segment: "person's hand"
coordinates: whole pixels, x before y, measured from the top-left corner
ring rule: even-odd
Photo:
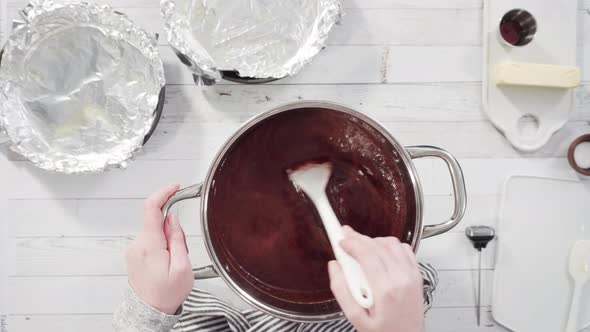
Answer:
[[[391,237],[373,239],[358,233],[344,225],[345,239],[341,241],[341,245],[344,250],[358,261],[366,275],[374,298],[373,306],[368,310],[358,305],[350,293],[341,268],[336,261],[329,262],[329,272],[332,292],[344,313],[358,331],[363,332],[421,332],[423,327],[423,282],[414,253],[409,245],[400,243],[397,238]]]
[[[143,212],[143,229],[130,246],[127,253],[127,265],[130,286],[141,299],[156,309],[167,314],[175,314],[190,293],[193,285],[193,276],[184,233],[178,219],[171,213],[164,222],[161,209],[170,196],[180,189],[178,185],[170,185],[150,196],[146,201]]]

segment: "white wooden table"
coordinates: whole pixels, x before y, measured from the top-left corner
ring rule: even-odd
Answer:
[[[590,54],[590,0],[579,1],[579,63],[582,67],[584,84],[576,93],[576,107],[568,124],[554,136],[545,148],[533,154],[522,154],[514,150],[487,120],[480,107],[481,73],[481,0],[343,0],[346,14],[341,25],[335,28],[326,48],[309,67],[295,77],[264,85],[239,85],[223,83],[213,87],[193,86],[191,75],[161,38],[160,52],[164,60],[168,84],[165,109],[159,126],[144,150],[128,169],[87,176],[65,176],[36,169],[2,147],[0,158],[0,311],[0,332],[41,331],[109,331],[112,312],[127,284],[123,251],[139,228],[142,199],[165,184],[173,182],[189,185],[202,180],[214,154],[228,136],[246,119],[283,103],[299,100],[327,100],[342,103],[366,113],[382,123],[405,145],[430,144],[447,149],[459,159],[466,177],[469,202],[465,220],[451,232],[422,242],[419,254],[421,260],[433,263],[440,271],[440,284],[427,323],[427,331],[504,331],[490,319],[490,283],[493,272],[494,243],[484,253],[482,327],[477,328],[475,321],[476,253],[463,234],[465,226],[476,224],[495,226],[501,185],[508,174],[520,171],[569,170],[564,155],[573,137],[590,130],[590,61],[584,61]],[[452,212],[451,182],[441,161],[417,160],[417,165],[426,196],[425,211],[427,223],[440,222]],[[161,32],[162,26],[157,0],[103,0],[131,16],[137,23],[154,32]],[[181,203],[178,212],[187,233],[191,258],[195,266],[209,262],[201,239],[197,201]],[[26,1],[20,0],[0,0],[1,26],[6,26]],[[202,286],[238,305],[242,305],[220,281],[202,282]]]

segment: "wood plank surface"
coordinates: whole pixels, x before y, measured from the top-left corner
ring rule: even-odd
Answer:
[[[12,239],[10,243],[15,249],[15,262],[13,271],[8,271],[9,277],[41,276],[122,276],[126,275],[125,258],[125,251],[131,241],[130,237],[100,237],[54,238],[37,237]],[[422,241],[418,257],[422,261],[433,262],[439,271],[454,270],[471,270],[477,267],[477,253],[472,247],[470,243],[460,231],[443,235]],[[202,237],[187,237],[192,265],[197,267],[211,264],[203,242]],[[483,254],[483,268],[489,270],[493,269],[494,243]],[[87,264],[88,258],[92,256],[92,264]]]
[[[12,315],[7,317],[6,326],[13,332],[37,331],[41,330],[67,332],[77,332],[81,331],[90,332],[103,332],[111,329],[111,314],[81,314],[59,315],[28,315]],[[436,332],[463,332],[472,331],[493,332],[506,331],[506,330],[494,324],[491,316],[490,307],[482,307],[482,328],[474,328],[476,321],[474,308],[432,308],[428,313],[426,323],[426,330]]]
[[[421,145],[436,145],[444,148],[458,158],[529,158],[566,158],[569,145],[577,137],[590,131],[590,125],[587,121],[570,122],[554,135],[546,145],[536,152],[523,155],[512,147],[504,138],[502,134],[491,124],[487,122],[427,122],[381,121],[382,125],[396,137],[400,143],[406,146]],[[191,123],[163,123],[158,126],[153,137],[144,147],[142,152],[135,159],[149,161],[174,160],[192,160],[208,162],[212,161],[224,144],[240,126],[242,122],[233,120],[217,123],[204,124],[199,122]],[[23,157],[10,153],[10,160],[23,161]]]
[[[140,222],[142,199],[90,199],[18,199],[8,201],[10,208],[9,214],[12,225],[7,230],[9,238],[65,238],[72,237],[76,238],[93,237],[133,237],[140,229]],[[500,196],[488,195],[470,195],[465,217],[460,226],[474,225],[479,223],[492,226],[496,225],[496,212],[499,205]],[[451,215],[453,206],[453,199],[451,195],[441,195],[439,196],[425,196],[423,212],[425,224],[433,224],[442,222],[446,217]],[[192,236],[202,236],[200,225],[200,206],[198,201],[185,201],[174,207],[172,211],[178,215],[187,235]],[[462,232],[462,228],[454,228],[451,232]]]
[[[35,314],[74,314],[97,313],[112,313],[120,301],[127,287],[127,276],[45,276],[25,277],[9,277],[7,296],[11,298],[11,304],[7,311],[8,315]],[[437,307],[475,307],[475,300],[473,293],[476,283],[465,285],[465,281],[476,275],[474,271],[451,270],[453,271],[439,271],[439,282],[440,287],[436,294],[436,299],[432,306]],[[241,308],[248,307],[236,295],[229,290],[221,280],[216,279],[198,281],[198,287],[209,291]],[[482,275],[482,305],[490,306],[491,301],[490,297],[492,270],[483,270]]]
[[[590,130],[590,0],[578,0],[578,63],[582,70],[584,84],[575,91],[575,107],[568,122],[542,150],[526,155],[513,149],[491,124],[481,109],[482,48],[481,35],[482,0],[342,0],[346,15],[331,35],[326,48],[297,76],[262,85],[241,85],[225,82],[210,87],[194,86],[192,75],[167,45],[166,36],[160,35],[159,50],[164,63],[168,83],[165,110],[154,136],[127,169],[91,175],[67,176],[39,170],[9,151],[7,144],[0,144],[0,314],[0,332],[43,331],[111,331],[111,315],[127,286],[124,258],[125,248],[139,230],[142,200],[153,191],[167,183],[178,182],[185,186],[203,180],[216,152],[239,125],[251,117],[285,103],[301,100],[326,100],[341,103],[358,110],[380,122],[404,145],[423,144],[440,146],[455,154],[463,168],[468,192],[468,212],[461,224],[447,234],[422,241],[418,255],[421,261],[430,262],[440,270],[440,281],[433,308],[427,315],[426,331],[506,331],[492,320],[490,302],[496,243],[483,252],[484,288],[482,327],[477,328],[475,319],[476,253],[463,234],[465,226],[478,224],[496,226],[504,181],[512,174],[557,174],[575,178],[565,159],[567,147],[573,138]],[[415,161],[424,193],[424,220],[426,224],[440,223],[452,213],[453,200],[448,171],[441,161],[429,159]],[[192,263],[196,266],[209,263],[201,235],[199,200],[182,202],[174,208],[187,232]],[[116,7],[152,32],[162,32],[158,0],[98,0]],[[0,40],[9,22],[28,0],[0,0]],[[239,307],[245,306],[219,279],[197,284]]]
[[[481,30],[471,28],[481,25],[481,11],[477,9],[416,9],[372,8],[368,9],[354,8],[347,8],[340,24],[335,27],[329,39],[328,45],[481,45]],[[159,11],[148,7],[128,7],[114,6],[131,18],[135,24],[161,36],[158,41],[160,45],[168,45],[163,26],[164,21]],[[8,20],[20,19],[19,8],[11,7],[8,16]]]

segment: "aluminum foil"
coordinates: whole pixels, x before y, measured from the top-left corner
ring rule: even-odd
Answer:
[[[128,159],[142,146],[144,138],[153,124],[160,91],[165,84],[163,65],[158,53],[155,38],[138,28],[125,16],[106,6],[84,3],[56,4],[48,1],[30,3],[23,11],[25,23],[15,27],[5,46],[0,66],[0,125],[13,143],[12,149],[42,168],[67,173],[95,172],[115,167],[125,167]]]
[[[237,71],[241,77],[264,78],[279,78],[296,74],[324,47],[330,30],[340,17],[341,11],[340,0],[161,0],[162,12],[165,19],[165,31],[171,46],[189,60],[195,73],[208,79],[220,80],[221,76],[220,71]]]

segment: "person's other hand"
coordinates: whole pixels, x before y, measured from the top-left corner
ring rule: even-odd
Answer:
[[[359,332],[421,332],[423,327],[423,282],[414,253],[409,245],[400,243],[397,238],[391,237],[373,239],[358,233],[348,226],[344,226],[345,239],[341,241],[341,245],[344,250],[358,261],[366,275],[373,294],[374,302],[373,306],[367,310],[358,305],[350,293],[341,268],[336,261],[329,262],[329,272],[332,292],[344,313]]]
[[[130,286],[141,299],[156,309],[167,314],[175,314],[190,293],[193,285],[193,276],[184,233],[177,217],[171,214],[164,221],[161,209],[170,196],[180,189],[178,185],[170,185],[153,194],[145,202],[143,213],[143,229],[130,246],[127,253],[127,265]]]

